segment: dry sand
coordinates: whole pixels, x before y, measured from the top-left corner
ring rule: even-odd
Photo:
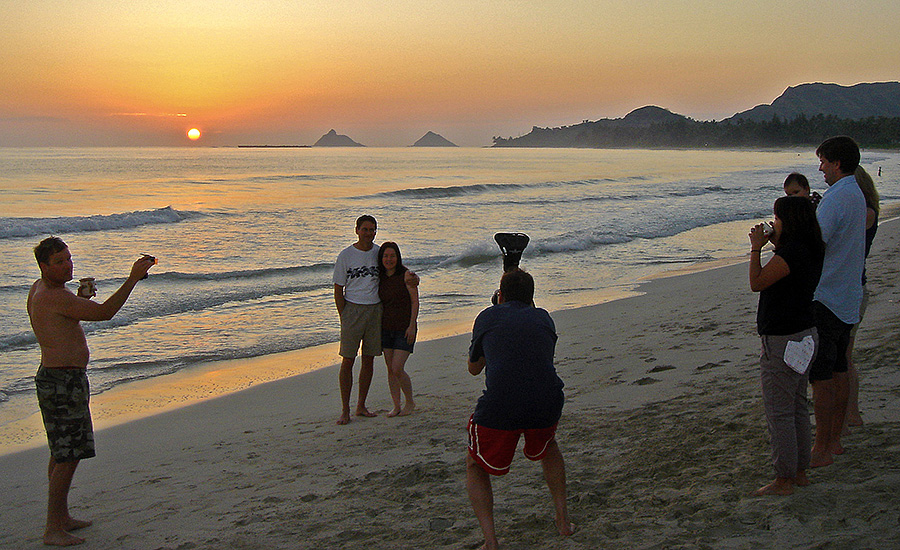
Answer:
[[[501,543],[509,549],[688,548],[900,548],[900,421],[898,417],[900,306],[897,255],[900,223],[883,223],[868,263],[871,303],[858,336],[856,359],[863,377],[860,402],[866,424],[844,439],[847,452],[834,465],[809,472],[813,484],[788,497],[751,497],[751,492],[773,478],[758,380],[758,338],[755,333],[756,296],[748,290],[746,264],[646,282],[639,297],[553,314],[560,335],[556,365],[566,385],[567,402],[558,437],[567,465],[570,512],[579,532],[565,540],[554,533],[551,503],[538,466],[518,454],[509,475],[494,480],[496,517]],[[381,415],[336,427],[339,405],[336,367],[253,387],[238,393],[98,431],[98,456],[79,466],[70,500],[73,516],[95,520],[95,525],[79,532],[91,549],[135,549],[476,548],[483,542],[464,488],[465,423],[482,388],[483,379],[466,374],[467,335],[420,343],[408,366],[417,394],[418,409],[411,417],[385,418],[390,403],[381,360],[368,404]],[[36,449],[0,457],[0,548],[40,548],[45,506],[47,450]]]

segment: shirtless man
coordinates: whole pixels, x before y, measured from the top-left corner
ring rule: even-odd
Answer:
[[[76,296],[64,284],[73,278],[73,262],[67,246],[59,237],[50,237],[38,244],[34,250],[42,277],[32,285],[27,302],[27,309],[33,330],[41,349],[41,365],[35,377],[38,398],[51,452],[48,470],[49,489],[46,527],[42,542],[47,545],[66,546],[84,543],[84,539],[75,536],[68,532],[89,526],[92,522],[71,518],[68,508],[68,494],[75,471],[81,459],[95,457],[92,425],[89,408],[89,389],[86,373],[90,353],[80,321],[110,320],[124,304],[137,282],[143,278],[156,260],[146,255],[135,262],[129,276],[119,289],[103,303],[97,303],[88,298]]]

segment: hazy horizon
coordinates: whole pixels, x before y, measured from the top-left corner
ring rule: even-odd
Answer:
[[[893,24],[900,19],[900,3],[883,0],[864,1],[842,11],[791,1],[677,3],[571,0],[539,3],[461,0],[432,5],[403,0],[388,7],[373,0],[287,2],[264,0],[223,3],[206,0],[167,0],[146,4],[99,0],[71,3],[1,0],[0,41],[0,146],[235,145],[311,145],[331,129],[367,146],[409,146],[430,130],[461,146],[490,146],[492,136],[522,136],[534,126],[555,127],[620,116],[650,104],[699,120],[719,120],[777,98],[787,87],[816,81],[844,85],[900,80],[900,39]],[[192,143],[185,134],[189,128],[200,128],[202,137]]]

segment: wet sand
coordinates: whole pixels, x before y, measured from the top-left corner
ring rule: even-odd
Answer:
[[[494,480],[496,515],[501,544],[508,548],[887,548],[900,546],[900,467],[897,458],[900,447],[900,296],[897,252],[900,248],[899,223],[883,222],[868,262],[870,305],[857,337],[856,360],[862,375],[860,403],[865,424],[843,440],[848,451],[831,466],[810,471],[812,484],[787,497],[751,497],[752,492],[773,478],[758,379],[758,338],[755,332],[756,295],[748,290],[746,263],[646,282],[640,296],[553,314],[559,333],[557,368],[566,385],[567,402],[557,436],[567,464],[570,512],[579,532],[565,540],[555,534],[549,497],[538,465],[517,454],[510,475]],[[98,456],[80,465],[70,500],[73,516],[94,520],[94,525],[79,532],[93,549],[477,548],[482,540],[464,488],[465,423],[483,386],[483,378],[467,375],[465,362],[469,335],[422,342],[408,364],[419,406],[411,417],[386,418],[390,403],[382,361],[378,359],[369,404],[380,416],[338,427],[337,369],[333,366],[97,431]],[[40,548],[46,501],[46,450],[41,447],[0,457],[1,515],[0,548]]]

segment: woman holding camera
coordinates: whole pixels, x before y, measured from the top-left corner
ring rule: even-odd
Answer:
[[[756,491],[757,495],[787,495],[793,493],[794,487],[809,484],[806,473],[810,463],[811,435],[807,395],[808,369],[814,357],[818,339],[813,319],[812,300],[821,273],[824,254],[824,245],[813,204],[804,197],[786,196],[778,199],[774,206],[775,220],[769,229],[762,223],[752,228],[749,235],[751,246],[749,277],[751,290],[760,294],[756,325],[762,344],[760,367],[763,400],[771,439],[773,462],[777,478],[772,482]],[[774,256],[763,266],[760,259],[761,249],[768,241],[775,245]]]

